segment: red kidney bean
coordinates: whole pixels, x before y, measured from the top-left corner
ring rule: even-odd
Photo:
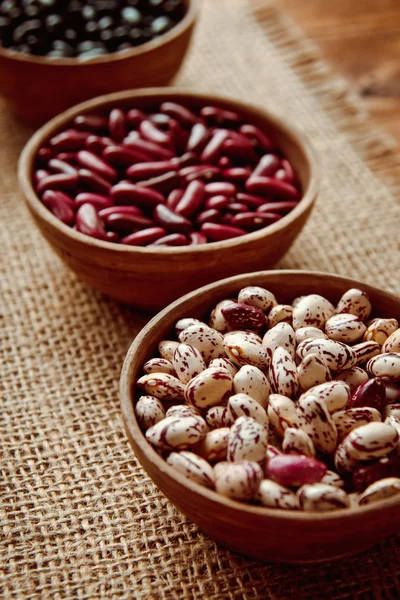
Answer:
[[[242,213],[234,215],[232,219],[232,225],[240,227],[250,230],[250,231],[259,229],[271,224],[281,219],[282,215],[271,213],[262,213],[246,212],[242,212]]]
[[[209,183],[205,186],[204,190],[206,195],[212,196],[217,195],[232,196],[236,194],[237,189],[235,185],[231,183],[227,182],[220,181],[216,182]]]
[[[233,216],[235,216],[231,213],[226,213],[221,216],[221,223],[225,225],[231,225]]]
[[[242,202],[251,207],[259,207],[264,204],[265,204],[265,198],[258,196],[241,192],[236,195],[236,199],[240,202]]]
[[[230,198],[226,196],[222,195],[216,195],[208,198],[206,200],[204,205],[205,209],[216,209],[220,210],[220,209],[228,207],[228,206],[230,202]]]
[[[202,151],[205,147],[211,137],[211,133],[209,129],[205,127],[205,125],[201,123],[196,123],[192,128],[190,134],[187,145],[187,150],[198,153]]]
[[[44,169],[39,169],[35,172],[34,176],[36,185],[41,179],[47,178],[51,173],[48,171]]]
[[[279,168],[273,176],[275,179],[279,180],[292,184],[292,181],[290,180],[289,179],[286,172],[283,168]]]
[[[171,136],[158,128],[153,124],[150,120],[146,119],[139,124],[139,130],[140,134],[144,139],[148,141],[164,147],[170,148],[171,144]]]
[[[352,482],[357,491],[361,492],[371,484],[381,479],[389,477],[398,477],[400,472],[400,456],[394,454],[366,464],[360,464],[353,473]]]
[[[177,171],[172,171],[147,180],[137,182],[137,185],[151,188],[163,194],[167,194],[173,189],[180,185],[180,178]]]
[[[197,180],[191,182],[186,189],[181,199],[176,207],[175,212],[183,216],[187,217],[191,216],[198,211],[202,204],[203,203],[205,186],[203,182]]]
[[[164,198],[160,193],[155,190],[137,185],[127,181],[122,181],[111,188],[111,199],[116,204],[133,204],[141,206],[145,208],[152,208],[157,205],[164,203]]]
[[[210,223],[217,223],[221,221],[221,213],[216,209],[209,209],[201,212],[197,215],[196,220],[197,224],[201,225],[201,224],[209,222]]]
[[[246,204],[239,202],[230,202],[227,208],[231,212],[236,214],[237,213],[248,212],[248,207]],[[253,214],[254,216],[254,213],[250,213]]]
[[[73,208],[73,200],[60,192],[52,190],[48,190],[44,192],[42,199],[43,204],[50,210],[50,212],[60,220],[67,225],[72,225],[75,220],[75,216]]]
[[[227,110],[212,106],[204,106],[200,111],[200,115],[210,123],[212,124],[227,125],[237,125],[242,122],[242,118],[239,114],[232,111]]]
[[[86,140],[89,137],[90,133],[71,129],[62,132],[50,139],[49,144],[54,148],[61,151],[76,151],[84,149]]]
[[[281,162],[277,156],[273,154],[267,154],[262,156],[252,174],[251,177],[259,176],[263,176],[268,177],[272,176],[276,173],[280,166]]]
[[[78,174],[78,170],[73,166],[64,161],[57,158],[52,158],[48,163],[48,167],[53,171],[60,173],[76,175]]]
[[[106,234],[106,241],[113,242],[115,243],[121,241],[120,239],[120,235],[117,232],[113,231],[107,231]]]
[[[256,212],[262,212],[260,213],[270,212],[282,214],[286,214],[298,205],[298,202],[292,201],[278,201],[276,202],[271,202],[262,204],[257,207]]]
[[[115,145],[115,142],[109,138],[105,137],[100,137],[96,135],[91,135],[85,140],[85,145],[86,149],[96,154],[101,155],[105,148]]]
[[[170,210],[174,211],[176,207],[181,199],[184,193],[184,190],[180,188],[176,188],[170,192],[167,198],[166,205]]]
[[[167,160],[173,158],[174,154],[172,150],[160,146],[152,142],[145,140],[128,137],[123,140],[123,145],[140,152],[146,155],[146,161],[148,162],[154,160]]]
[[[178,166],[182,168],[188,166],[192,166],[196,164],[198,159],[197,159],[196,155],[192,152],[186,152],[180,156],[175,157],[171,159],[171,164],[175,165],[174,166],[174,167]]]
[[[209,181],[215,178],[219,178],[221,175],[220,169],[214,166],[210,166],[206,165],[208,166],[203,167],[192,173],[185,176],[186,183],[192,182],[190,181],[196,180]]]
[[[129,206],[123,205],[125,206],[113,206],[99,210],[98,214],[102,219],[112,214],[118,213],[123,214],[140,215],[144,216],[142,210],[135,206]]]
[[[37,157],[39,162],[42,164],[47,165],[48,161],[53,158],[54,158],[55,154],[54,150],[50,148],[46,147],[44,147],[39,149]]]
[[[76,229],[80,232],[95,238],[103,240],[106,239],[106,234],[103,222],[97,213],[96,209],[90,204],[83,204],[78,210],[76,214]]]
[[[145,229],[154,226],[154,222],[150,219],[142,215],[138,215],[116,212],[106,216],[104,219],[105,223],[110,229],[122,234],[128,234],[138,229]]]
[[[79,177],[79,184],[83,187],[88,189],[93,192],[108,195],[112,187],[110,182],[104,179],[98,175],[87,169],[80,169],[78,173]]]
[[[243,140],[235,139],[227,139],[222,143],[222,149],[223,153],[231,157],[243,159],[247,161],[256,161],[258,157],[256,153],[252,144],[243,136]]]
[[[186,236],[178,233],[174,233],[161,238],[160,238],[155,242],[150,245],[155,246],[181,246],[188,245],[188,240]]]
[[[274,197],[286,199],[299,200],[300,198],[300,193],[296,188],[289,184],[279,180],[267,177],[251,177],[245,184],[246,189],[251,193],[259,194],[268,197]]]
[[[116,108],[110,111],[108,122],[108,126],[111,139],[112,138],[119,142],[123,140],[126,135],[126,119],[125,114],[120,108]]]
[[[126,245],[139,246],[146,246],[153,243],[162,237],[164,237],[167,235],[167,231],[163,228],[159,227],[152,227],[136,232],[124,237],[119,242]]]
[[[189,241],[190,239],[190,244],[188,245],[197,245],[206,244],[207,242],[207,237],[201,232],[195,231],[188,233]]]
[[[232,164],[232,160],[228,157],[226,156],[222,156],[219,158],[218,165],[221,169],[226,169],[231,167],[233,163]]]
[[[245,182],[251,175],[252,173],[251,169],[246,167],[233,167],[231,168],[225,169],[222,173],[225,178],[231,181],[239,183]]]
[[[37,185],[36,189],[39,195],[40,194],[47,190],[70,191],[76,189],[78,182],[78,174],[70,174],[60,173],[58,174],[52,174],[45,178],[40,179]]]
[[[288,183],[290,183],[295,184],[296,180],[296,175],[292,166],[288,160],[286,159],[282,159],[281,163],[282,167],[286,174]]]
[[[177,103],[171,102],[165,102],[161,104],[160,109],[162,112],[175,119],[183,126],[189,128],[194,125],[199,121],[198,117],[191,111],[187,108]]]
[[[374,378],[366,381],[357,386],[353,392],[345,408],[372,407],[382,412],[386,404],[386,391],[383,383],[380,379]]]
[[[167,130],[169,129],[170,122],[171,120],[169,116],[165,114],[159,113],[157,113],[150,116],[149,119],[153,124],[162,129]]]
[[[212,137],[203,150],[200,156],[200,160],[204,163],[212,163],[216,162],[219,158],[222,151],[224,142],[228,139],[229,135],[229,130],[217,130]]]
[[[165,228],[168,232],[179,233],[185,233],[191,231],[192,227],[192,223],[187,219],[183,216],[179,215],[172,211],[166,206],[162,204],[158,204],[155,208],[153,212],[153,217],[158,224]]]
[[[103,149],[102,158],[112,165],[117,168],[121,168],[128,167],[135,163],[147,162],[153,158],[133,148],[129,148],[117,146],[109,146]]]
[[[128,123],[133,126],[136,127],[144,120],[147,118],[147,115],[142,111],[138,109],[132,109],[127,112],[126,118]]]
[[[104,179],[108,180],[112,182],[116,180],[118,176],[117,171],[113,168],[106,162],[100,158],[95,154],[87,150],[82,150],[77,153],[77,161],[82,167],[90,170]]]
[[[173,170],[173,166],[170,161],[159,161],[155,162],[143,162],[130,166],[127,170],[125,174],[133,180],[136,181],[144,180],[164,174]]]
[[[188,140],[188,132],[182,128],[180,124],[174,119],[170,119],[169,131],[172,143],[177,152],[180,153],[184,152],[186,148]]]
[[[276,148],[276,143],[257,127],[253,125],[249,124],[243,124],[239,129],[240,133],[241,133],[250,139],[255,144],[260,148],[265,151],[272,150]]]
[[[108,119],[104,116],[93,114],[85,114],[79,115],[74,119],[74,126],[78,129],[86,131],[91,131],[95,133],[101,132],[107,129],[108,123]]]
[[[201,226],[201,232],[205,234],[208,239],[212,241],[221,241],[233,238],[238,237],[247,233],[245,230],[237,227],[222,224],[208,223],[203,223]]]
[[[55,158],[61,160],[65,162],[76,164],[76,153],[74,152],[61,152],[56,155]]]
[[[111,200],[108,196],[87,192],[83,192],[78,194],[75,199],[75,205],[78,207],[86,203],[92,204],[97,210],[99,210],[114,206]]]

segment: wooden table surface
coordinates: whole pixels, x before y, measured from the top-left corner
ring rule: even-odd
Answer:
[[[388,131],[398,141],[400,154],[400,0],[280,0],[279,6],[298,23],[308,37],[317,43],[327,61],[332,65],[336,72],[345,77],[359,97],[375,123]]]

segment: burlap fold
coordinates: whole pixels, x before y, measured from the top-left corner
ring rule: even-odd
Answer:
[[[87,288],[63,267],[36,230],[23,204],[16,180],[16,166],[19,153],[30,132],[18,125],[1,104],[0,131],[2,337],[1,342],[2,375],[0,517],[1,530],[0,589],[3,598],[84,599],[267,599],[394,600],[400,597],[400,542],[394,538],[355,558],[313,567],[292,567],[262,564],[239,557],[220,548],[173,508],[151,482],[133,456],[122,427],[117,390],[120,367],[129,344],[143,321],[141,316]],[[313,48],[272,3],[238,0],[206,0],[189,58],[176,83],[184,87],[220,93],[261,104],[292,120],[311,137],[321,156],[324,172],[323,189],[312,217],[293,248],[281,262],[281,267],[325,270],[356,277],[392,291],[400,292],[399,207],[393,196],[400,179],[397,158],[387,138],[374,131],[369,119],[361,113],[342,82],[333,77]]]

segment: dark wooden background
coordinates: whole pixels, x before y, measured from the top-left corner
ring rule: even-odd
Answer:
[[[339,74],[345,77],[359,96],[372,117],[372,121],[384,128],[397,139],[400,155],[400,0],[280,0],[279,6],[296,21],[308,37],[316,42],[325,58]]]

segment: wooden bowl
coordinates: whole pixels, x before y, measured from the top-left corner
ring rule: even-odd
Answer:
[[[80,62],[76,58],[54,59],[14,52],[0,47],[0,66],[1,94],[19,118],[29,124],[38,125],[77,103],[99,95],[134,88],[167,85],[176,74],[187,52],[199,10],[199,0],[185,0],[186,13],[183,19],[168,32],[148,42],[130,50],[112,53]]]
[[[272,509],[240,503],[226,498],[181,476],[161,458],[146,440],[136,421],[134,406],[137,396],[134,384],[141,375],[143,363],[153,355],[161,339],[173,339],[173,325],[181,318],[190,316],[205,319],[211,308],[220,300],[234,296],[241,288],[250,285],[259,285],[272,291],[280,302],[289,302],[297,296],[312,293],[319,293],[336,303],[344,291],[352,287],[361,288],[369,294],[376,315],[400,319],[400,298],[354,280],[329,274],[300,271],[262,271],[229,278],[198,289],[173,303],[153,318],[136,337],[129,350],[121,373],[120,392],[123,418],[127,434],[136,456],[154,482],[176,507],[197,524],[199,528],[222,545],[241,554],[254,558],[277,562],[298,563],[323,561],[360,552],[400,530],[400,497],[393,498],[355,509],[346,509],[328,513],[309,513],[278,509]]]
[[[240,102],[203,94],[197,94],[172,88],[129,91],[100,97],[77,106],[58,116],[43,127],[30,139],[21,156],[19,167],[19,181],[29,209],[44,236],[63,261],[80,277],[93,287],[110,296],[146,310],[159,309],[184,294],[199,286],[224,277],[272,266],[287,250],[303,227],[310,213],[319,190],[320,178],[319,164],[314,151],[306,138],[292,127],[263,109]],[[133,247],[96,240],[80,233],[65,225],[52,215],[36,195],[32,183],[32,175],[35,157],[39,148],[53,135],[80,113],[116,106],[126,107],[131,106],[150,110],[166,99],[181,102],[190,107],[212,104],[241,112],[246,119],[255,124],[274,137],[297,171],[303,191],[302,200],[290,213],[269,227],[234,239],[191,247],[159,248]]]

